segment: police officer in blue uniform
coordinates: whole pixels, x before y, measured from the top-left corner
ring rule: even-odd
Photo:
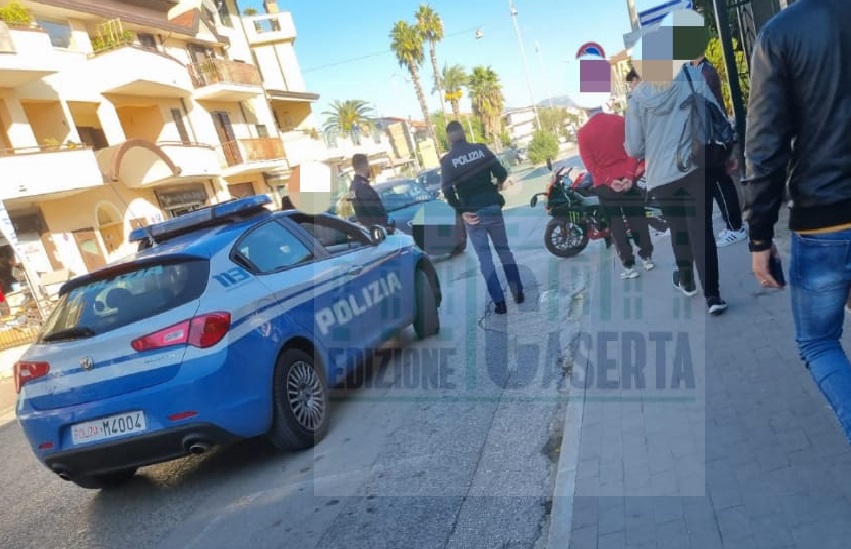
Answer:
[[[451,121],[446,128],[451,150],[441,158],[441,188],[449,205],[462,215],[469,238],[479,258],[481,272],[485,279],[490,297],[494,303],[495,314],[505,314],[507,310],[505,296],[497,275],[490,248],[491,241],[501,263],[514,301],[519,304],[525,300],[518,267],[509,246],[502,209],[505,204],[504,197],[499,193],[499,189],[508,177],[508,173],[492,152],[484,145],[467,142],[463,126],[457,121]]]

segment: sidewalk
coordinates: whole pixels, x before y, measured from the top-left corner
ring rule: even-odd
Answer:
[[[594,346],[573,364],[573,381],[556,491],[554,502],[549,549],[667,548],[732,549],[846,548],[851,542],[851,451],[829,408],[796,353],[788,291],[760,290],[750,271],[750,255],[744,241],[719,250],[722,294],[730,308],[720,317],[709,317],[700,294],[688,299],[671,287],[672,253],[667,237],[656,244],[657,268],[632,281],[617,279],[618,265],[612,254],[603,254],[598,286],[587,299],[587,338]],[[788,274],[788,238],[783,230],[779,244]]]

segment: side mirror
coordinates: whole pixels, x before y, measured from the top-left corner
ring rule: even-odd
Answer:
[[[373,244],[378,245],[385,240],[388,234],[386,229],[379,225],[372,225],[369,229]]]
[[[535,208],[538,202],[538,196],[534,194],[530,200],[530,207]]]
[[[551,159],[549,158],[546,159],[546,164],[549,171],[552,171],[553,169],[553,164]]]

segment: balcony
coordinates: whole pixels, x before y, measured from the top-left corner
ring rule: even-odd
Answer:
[[[225,177],[259,171],[274,170],[288,167],[283,142],[277,138],[253,138],[251,139],[241,139],[224,143],[221,148],[226,166],[221,174]]]
[[[257,68],[251,64],[221,59],[208,59],[201,63],[189,65],[189,73],[195,89],[194,96],[195,100],[220,101],[230,101],[235,102],[242,101],[263,93],[262,86],[262,79]]]
[[[272,14],[265,14],[243,18],[244,25],[248,41],[251,46],[270,44],[278,42],[291,42],[295,40],[297,35],[293,19],[290,12],[280,12]]]
[[[36,147],[17,149],[0,150],[0,173],[6,174],[0,188],[0,200],[7,200],[48,195],[55,199],[63,194],[71,194],[102,185],[104,180],[93,150],[83,145],[58,145],[49,147]]]
[[[215,148],[211,145],[195,143],[161,142],[157,145],[172,161],[179,171],[181,180],[217,177],[221,174],[221,166]]]
[[[298,165],[307,161],[320,161],[325,160],[328,156],[328,150],[323,141],[319,138],[315,139],[310,136],[309,132],[294,130],[280,133],[284,144],[287,161],[291,166]]]
[[[192,81],[183,64],[176,59],[160,52],[131,44],[120,43],[112,47],[106,47],[95,54],[86,65],[85,74],[80,75],[81,79],[85,79],[93,84],[101,93],[130,95],[135,96],[181,98],[190,96],[193,89]]]
[[[216,149],[210,145],[194,143],[168,142],[155,143],[141,139],[131,139],[119,144],[102,149],[95,154],[101,170],[108,181],[120,181],[130,188],[148,188],[168,184],[186,183],[220,176],[222,169]]]
[[[0,21],[0,86],[8,88],[15,88],[56,73],[60,70],[59,63],[48,34],[39,29],[29,28],[9,27]]]

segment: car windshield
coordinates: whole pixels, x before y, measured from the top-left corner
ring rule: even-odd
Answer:
[[[205,289],[209,273],[209,264],[205,259],[184,261],[140,266],[97,278],[62,295],[53,311],[45,323],[39,339],[43,342],[78,339],[103,333],[164,312],[198,298]]]
[[[401,181],[381,187],[378,191],[383,204],[388,212],[398,210],[427,201],[434,199],[421,185],[414,181]]]

